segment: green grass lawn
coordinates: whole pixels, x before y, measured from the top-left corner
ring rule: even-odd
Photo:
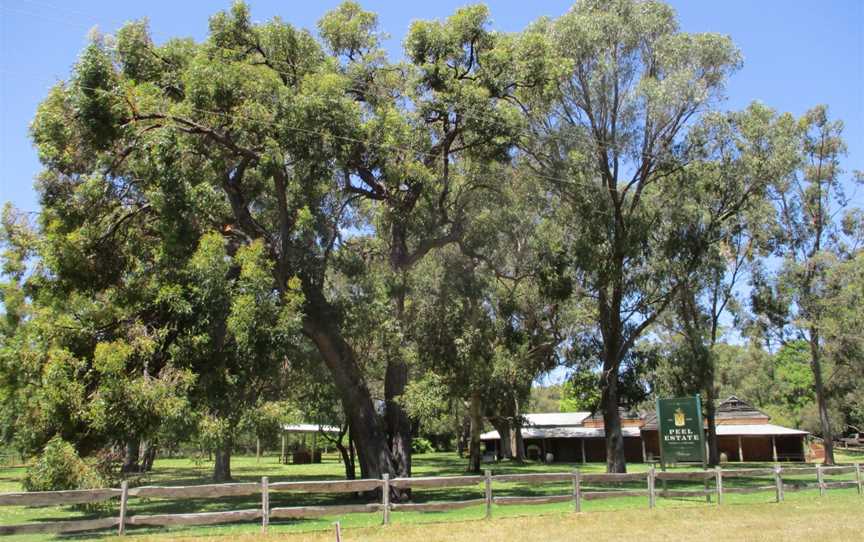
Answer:
[[[255,457],[239,456],[232,459],[232,473],[236,481],[256,481],[266,474],[271,482],[340,479],[344,477],[344,470],[336,455],[325,455],[322,464],[306,465],[281,465],[275,456],[266,456],[257,461]],[[185,513],[256,508],[260,505],[259,496],[185,500],[129,498],[129,514]],[[190,485],[210,482],[212,463],[195,463],[188,459],[157,459],[154,472],[143,482],[147,485]],[[6,524],[116,515],[116,503],[108,503],[103,510],[87,511],[73,507],[0,507],[0,524]],[[380,524],[381,514],[352,514],[340,518],[332,517],[305,520],[275,521],[271,526],[271,533],[282,534],[330,531],[337,518],[346,532],[360,532]],[[135,528],[128,531],[131,537],[150,537],[242,535],[253,536],[260,532],[260,525],[253,523],[218,526],[163,529]],[[483,506],[446,512],[391,512],[391,520],[394,525],[407,525],[478,520],[484,516]],[[463,474],[466,461],[449,452],[414,456],[414,476],[442,476]],[[792,503],[802,504],[816,500],[841,506],[864,506],[864,498],[858,499],[856,489],[830,489],[825,499],[819,499],[817,489],[787,492],[785,505]],[[507,462],[487,465],[496,474],[527,472],[571,472],[575,467],[587,472],[604,472],[605,464],[596,463],[583,465],[560,463],[548,465],[536,463],[515,464]],[[271,493],[271,506],[327,505],[366,501],[349,494],[307,495],[292,493]],[[495,496],[568,494],[571,490],[570,483],[549,483],[538,486],[508,483],[494,483]],[[573,508],[570,503],[543,505],[494,506],[494,518],[566,514]],[[414,490],[412,500],[416,502],[481,498],[483,493],[482,483],[474,487]],[[621,497],[583,502],[583,512],[638,510],[647,510],[647,497]],[[724,495],[724,506],[773,503],[775,493],[769,492]],[[21,491],[20,481],[25,469],[21,467],[2,467],[0,471],[0,492]],[[658,499],[658,510],[707,507],[704,497]],[[724,480],[725,487],[764,486],[773,484],[772,477]],[[671,481],[666,484],[669,489],[694,489],[702,487],[702,483]],[[783,477],[786,483],[815,482],[815,475]],[[864,462],[864,454],[838,456],[840,462]],[[764,463],[731,463],[726,468],[765,467]],[[645,489],[644,481],[618,484],[619,488]],[[648,465],[632,464],[627,467],[632,472],[646,471]],[[9,540],[39,540],[46,536],[17,536]],[[108,537],[111,533],[103,532],[73,538],[91,538]],[[853,475],[826,477],[830,481],[853,479]],[[607,486],[585,487],[584,491],[611,488]]]
[[[637,508],[609,510],[592,510],[578,515],[568,510],[547,510],[540,514],[524,512],[517,517],[496,517],[489,521],[477,520],[451,521],[420,525],[402,521],[386,527],[355,528],[343,531],[343,540],[353,542],[380,542],[397,540],[401,542],[451,542],[471,540],[518,540],[557,541],[590,540],[594,542],[610,542],[636,538],[641,542],[664,542],[682,540],[702,542],[774,542],[778,540],[804,540],[861,541],[860,521],[863,499],[847,493],[819,499],[810,497],[798,498],[780,504],[768,503],[749,503],[745,505],[695,506],[684,511],[672,506],[651,511]],[[274,537],[283,542],[331,542],[334,538],[332,528],[327,531],[300,533],[280,533]],[[250,542],[257,539],[256,535],[240,535],[232,542]],[[190,542],[204,539],[194,537]]]

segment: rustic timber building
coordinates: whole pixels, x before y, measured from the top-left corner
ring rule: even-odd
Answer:
[[[771,424],[769,416],[733,395],[718,405],[716,415],[719,452],[729,461],[804,461],[806,453],[805,440],[808,432]],[[549,453],[556,462],[605,462],[605,436],[602,415],[596,412],[560,413],[527,414],[522,433],[527,456],[531,459],[545,459]],[[625,455],[628,462],[659,461],[659,445],[656,412],[640,413],[621,411],[621,418]],[[496,430],[480,435],[488,452],[500,453],[499,436]]]

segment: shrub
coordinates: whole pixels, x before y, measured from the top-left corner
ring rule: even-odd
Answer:
[[[46,445],[41,455],[28,468],[22,483],[25,490],[30,491],[45,491],[94,488],[100,486],[98,475],[78,455],[73,446],[58,436],[54,436]]]
[[[434,449],[431,443],[428,439],[421,437],[417,437],[412,439],[411,448],[413,454],[421,454],[430,453],[434,451]]]
[[[122,470],[124,456],[125,454],[124,450],[115,448],[104,448],[96,453],[94,460],[91,467],[95,475],[97,480],[105,486],[112,487],[118,487],[123,480],[128,478]],[[137,480],[133,478],[130,482],[134,486]]]

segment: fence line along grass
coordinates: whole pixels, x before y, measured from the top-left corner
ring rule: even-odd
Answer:
[[[644,508],[591,508],[591,512],[574,515],[566,504],[527,507],[517,516],[502,516],[503,511],[511,512],[519,507],[495,510],[495,520],[469,519],[412,523],[399,516],[388,529],[377,526],[353,526],[348,534],[343,529],[343,540],[354,542],[459,542],[469,540],[590,540],[594,542],[616,542],[627,536],[637,537],[640,542],[665,542],[677,540],[696,542],[774,542],[778,540],[830,540],[834,542],[860,542],[861,499],[850,490],[829,493],[828,499],[819,499],[803,492],[797,493],[781,505],[765,502],[748,502],[747,506],[731,504],[723,506],[692,505],[686,508],[686,513],[673,501],[650,512]],[[280,530],[278,538],[281,542],[334,542],[335,526],[330,524],[324,530],[295,532]],[[231,542],[254,542],[260,539],[260,534],[235,532]],[[212,534],[190,537],[184,532],[185,542],[213,541]],[[613,504],[615,500],[593,501],[598,505]]]
[[[712,497],[721,505],[725,494],[774,491],[776,502],[782,502],[787,491],[817,488],[821,497],[828,489],[857,488],[858,495],[864,495],[864,480],[860,463],[848,466],[782,467],[747,469],[723,469],[683,472],[659,472],[652,466],[645,472],[618,474],[570,472],[505,474],[493,475],[490,469],[482,476],[446,476],[390,479],[387,475],[380,479],[284,482],[270,483],[267,476],[256,482],[183,486],[147,486],[131,488],[124,481],[120,489],[104,489],[0,494],[0,506],[44,506],[96,503],[119,498],[119,515],[111,517],[5,525],[0,525],[0,534],[67,533],[116,528],[119,535],[125,534],[127,526],[145,526],[210,525],[241,522],[260,521],[262,531],[266,532],[272,519],[297,519],[363,513],[382,513],[382,524],[390,523],[391,511],[438,512],[483,505],[486,519],[492,516],[493,506],[532,505],[572,502],[573,511],[582,511],[582,501],[628,497],[645,497],[647,507],[654,509],[658,499],[678,499],[688,497],[705,497],[709,503]],[[260,495],[260,507],[229,511],[129,515],[129,498],[208,499]],[[376,502],[314,506],[271,507],[271,494],[280,492],[378,494]],[[394,489],[476,488],[483,485],[483,497],[450,501],[433,500],[427,502],[391,503],[390,496]],[[559,493],[507,495],[514,484],[538,487],[554,486]],[[505,491],[503,495],[493,491],[496,485]],[[829,481],[826,477],[848,477]]]

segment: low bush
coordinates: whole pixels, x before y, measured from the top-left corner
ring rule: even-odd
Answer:
[[[411,445],[412,453],[415,454],[420,454],[431,453],[435,451],[433,446],[431,442],[427,439],[422,437],[417,437],[412,439]]]
[[[41,455],[32,463],[28,467],[22,482],[23,488],[27,491],[47,491],[94,488],[102,486],[99,475],[80,457],[73,446],[56,435],[46,444]]]

